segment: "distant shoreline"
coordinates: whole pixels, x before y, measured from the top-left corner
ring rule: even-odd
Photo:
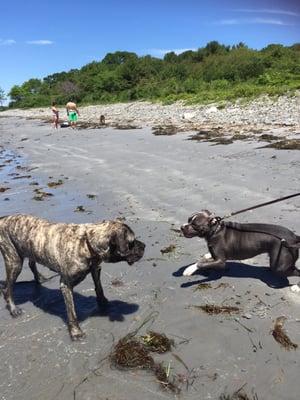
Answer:
[[[94,105],[79,107],[80,111],[79,121],[82,127],[101,127],[100,116],[104,114],[106,123],[103,127],[108,126],[123,129],[130,129],[146,127],[164,131],[173,129],[175,133],[182,131],[193,131],[209,129],[215,129],[233,134],[254,132],[279,131],[287,135],[293,135],[300,132],[300,90],[294,96],[280,96],[274,99],[267,96],[262,96],[246,103],[241,100],[233,103],[216,103],[208,105],[186,105],[182,102],[177,102],[170,105],[163,105],[158,103],[142,102],[120,103],[105,105]],[[12,109],[0,112],[0,116],[19,117],[51,121],[52,116],[50,108],[18,109]],[[60,107],[60,122],[67,121],[66,110]]]

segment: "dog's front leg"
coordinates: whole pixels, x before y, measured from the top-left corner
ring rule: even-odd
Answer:
[[[77,340],[83,338],[85,335],[83,331],[81,329],[78,322],[74,304],[73,293],[73,288],[68,284],[62,280],[61,279],[60,286],[63,295],[66,307],[67,313],[68,322],[68,326],[70,334],[72,340]]]
[[[196,263],[191,265],[184,270],[183,275],[186,276],[190,276],[198,270],[205,270],[209,269],[220,270],[225,270],[226,263],[225,260],[221,259],[213,259],[212,261],[202,262],[200,261]]]
[[[100,278],[101,272],[101,267],[100,262],[96,264],[92,265],[91,270],[92,277],[94,282],[96,295],[99,308],[102,308],[106,306],[108,302],[107,298],[105,297],[101,282],[101,276]]]

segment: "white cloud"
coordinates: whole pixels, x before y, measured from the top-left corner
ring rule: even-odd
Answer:
[[[0,46],[7,46],[12,45],[16,43],[16,41],[12,39],[0,39]]]
[[[231,19],[216,21],[215,24],[220,25],[238,25],[257,24],[278,25],[292,25],[290,24],[278,19],[258,18],[251,18],[249,19]]]
[[[167,53],[173,52],[177,55],[186,51],[194,51],[198,50],[195,48],[191,48],[175,49],[162,49],[152,48],[154,49],[149,49],[144,52],[147,54],[151,54],[151,55],[160,57],[165,55]]]
[[[33,40],[31,41],[26,41],[27,44],[36,45],[52,45],[54,42],[50,40]]]
[[[300,16],[300,14],[296,12],[287,10],[275,9],[234,9],[233,11],[239,12],[252,13],[257,13],[276,14],[283,15],[296,16]]]

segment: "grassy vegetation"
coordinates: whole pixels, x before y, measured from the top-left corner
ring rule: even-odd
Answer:
[[[107,54],[102,61],[89,63],[80,69],[50,75],[41,80],[37,79],[31,79],[18,86],[14,86],[9,93],[11,100],[10,107],[24,107],[47,106],[54,100],[59,104],[63,105],[71,98],[81,104],[102,104],[140,100],[160,101],[167,105],[181,99],[190,104],[232,100],[239,98],[251,99],[262,94],[278,95],[300,89],[300,43],[289,47],[276,44],[271,44],[261,50],[252,50],[242,43],[234,46],[225,46],[214,41],[195,51],[187,51],[178,55],[172,52],[165,55],[164,59],[155,58],[150,56],[139,57],[134,53],[120,51]]]

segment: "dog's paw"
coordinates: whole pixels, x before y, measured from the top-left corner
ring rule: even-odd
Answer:
[[[22,309],[18,307],[14,307],[14,308],[10,310],[10,313],[13,318],[16,318],[23,314],[23,310]]]
[[[299,293],[300,291],[300,286],[297,284],[291,286],[291,291],[295,293]]]
[[[87,336],[86,335],[81,329],[73,328],[75,329],[70,329],[70,336],[73,342],[74,341],[78,341],[83,339]]]
[[[198,266],[197,263],[195,263],[191,265],[184,270],[183,275],[184,276],[191,276],[194,272],[198,270]]]
[[[210,252],[205,254],[204,254],[203,258],[207,260],[211,259],[212,257]]]

